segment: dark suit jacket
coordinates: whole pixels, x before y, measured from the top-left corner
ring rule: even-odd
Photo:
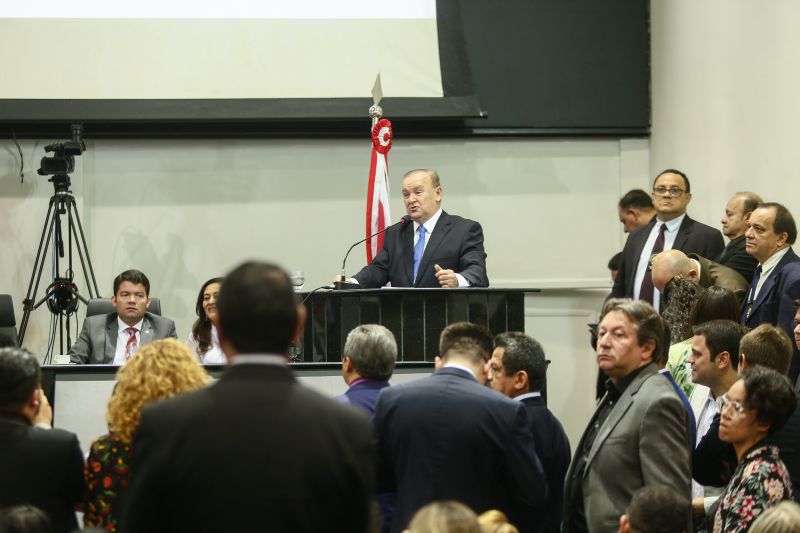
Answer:
[[[736,271],[744,278],[749,285],[752,281],[753,275],[758,263],[756,259],[745,251],[746,240],[744,235],[730,241],[726,246],[720,255],[715,261]]]
[[[131,480],[123,503],[120,531],[132,532],[274,531],[363,533],[367,528],[373,484],[375,449],[367,416],[300,385],[286,366],[234,363],[213,386],[144,408],[132,446]]]
[[[731,268],[705,258],[695,253],[689,253],[689,257],[696,260],[700,263],[700,274],[699,285],[704,288],[715,286],[725,288],[731,290],[736,296],[740,304],[745,300],[750,283],[741,274]]]
[[[547,510],[542,514],[542,533],[559,533],[562,520],[564,480],[570,463],[571,453],[568,439],[562,425],[549,410],[541,397],[532,397],[521,400],[527,411],[529,422],[535,442],[537,453],[543,466],[548,486]]]
[[[687,254],[696,253],[703,257],[717,257],[724,248],[724,243],[721,231],[691,219],[687,214],[678,230],[672,249],[680,250]],[[656,222],[655,217],[650,223],[634,230],[629,235],[623,250],[623,255],[619,270],[610,296],[617,298],[632,298],[634,293],[634,282],[639,260],[645,244]]]
[[[597,432],[588,455],[582,478],[583,505],[589,533],[613,531],[618,528],[619,518],[625,511],[634,493],[641,487],[651,485],[664,485],[689,499],[691,493],[690,444],[688,413],[669,381],[659,374],[654,363],[642,369],[625,390]],[[576,454],[566,478],[565,496],[571,495],[576,461],[584,449],[585,431],[576,449]],[[564,531],[568,533],[574,530],[565,514]],[[598,415],[596,410],[586,429],[593,425]]]
[[[763,285],[752,307],[749,317],[747,315],[747,304],[743,305],[742,316],[742,323],[750,329],[754,328],[763,323],[767,323],[781,327],[793,340],[793,322],[797,309],[793,301],[800,299],[800,258],[790,248],[773,270]],[[797,380],[800,369],[800,355],[796,343],[792,342],[794,352],[790,368],[789,376],[793,383]]]
[[[75,504],[82,502],[84,490],[83,457],[77,438],[74,434],[58,429],[47,430],[31,426],[25,418],[5,414],[0,416],[0,506],[5,507],[22,504],[28,504],[38,507],[48,514],[56,532],[68,532],[78,527],[74,509]]]
[[[108,314],[92,316],[85,319],[81,332],[77,340],[69,350],[70,362],[80,364],[111,364],[114,360],[119,329],[118,327],[117,314],[112,312]],[[174,321],[146,312],[143,319],[142,331],[140,333],[140,346],[155,340],[169,337],[177,338]]]
[[[382,390],[390,386],[388,380],[377,380],[365,379],[349,387],[347,391],[339,398],[342,402],[351,404],[361,409],[371,417],[374,412],[376,403]]]
[[[443,211],[434,229],[431,233],[419,266],[416,282],[413,282],[413,250],[414,234],[413,223],[393,227],[386,232],[382,248],[371,263],[354,276],[358,283],[367,288],[378,288],[391,281],[393,287],[410,287],[437,288],[441,286],[435,276],[434,266],[438,264],[444,269],[451,269],[468,280],[471,286],[486,287],[490,284],[486,272],[486,255],[483,245],[483,233],[480,224],[474,221],[451,215]]]
[[[385,389],[380,395],[373,420],[379,448],[379,480],[381,489],[390,491],[396,488],[397,506],[392,525],[392,532],[402,531],[418,509],[433,501],[452,499],[462,502],[479,514],[490,509],[500,509],[523,532],[535,531],[547,496],[546,482],[524,406],[480,384],[468,373],[460,369],[446,367],[435,372],[432,376]]]

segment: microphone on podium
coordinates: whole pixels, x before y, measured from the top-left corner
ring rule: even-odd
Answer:
[[[352,288],[359,288],[358,284],[351,283],[347,282],[347,278],[345,268],[346,261],[350,253],[354,247],[366,241],[387,231],[391,228],[400,225],[404,225],[408,223],[412,220],[410,215],[404,215],[399,221],[369,236],[362,239],[351,245],[344,257],[341,269],[341,274],[336,276],[334,280],[334,288],[337,290]]]

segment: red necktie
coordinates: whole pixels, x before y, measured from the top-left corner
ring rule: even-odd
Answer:
[[[125,360],[128,361],[135,353],[138,347],[138,344],[136,334],[138,331],[138,329],[134,327],[129,327],[124,330],[129,334],[129,338],[126,344],[125,351]]]

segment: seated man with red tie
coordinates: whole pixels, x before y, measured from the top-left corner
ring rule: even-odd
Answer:
[[[114,294],[111,300],[116,311],[109,314],[86,317],[79,338],[69,350],[70,362],[78,364],[107,364],[122,365],[138,351],[139,347],[153,340],[169,337],[177,338],[175,323],[171,320],[145,311],[150,303],[150,281],[141,271],[132,269],[119,274],[113,282]]]

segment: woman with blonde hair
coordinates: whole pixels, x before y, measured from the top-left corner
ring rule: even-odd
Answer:
[[[404,533],[482,533],[476,514],[467,506],[459,502],[451,500],[435,501],[421,508],[416,512]]]
[[[513,525],[509,523],[506,515],[501,511],[495,509],[486,511],[479,516],[478,519],[479,524],[483,533],[519,533],[519,530]]]
[[[106,417],[109,433],[99,438],[92,444],[85,471],[87,490],[84,507],[84,522],[86,527],[104,528],[108,531],[116,531],[119,508],[118,494],[127,484],[129,476],[129,463],[132,437],[138,425],[142,408],[152,402],[204,387],[208,380],[208,376],[194,355],[186,345],[174,339],[169,338],[151,342],[141,348],[135,356],[119,369],[115,388],[109,403]]]
[[[759,516],[753,523],[750,529],[750,533],[791,533],[800,531],[800,505],[793,501],[786,500],[773,507],[768,509]]]

